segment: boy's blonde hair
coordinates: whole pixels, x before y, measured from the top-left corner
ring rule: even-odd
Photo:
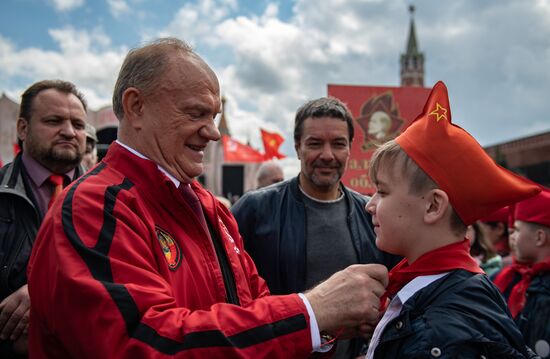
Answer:
[[[431,189],[438,189],[439,187],[428,174],[413,161],[395,140],[391,140],[379,146],[372,157],[369,166],[369,176],[375,184],[377,181],[377,174],[380,168],[388,168],[388,164],[393,164],[393,170],[400,170],[403,176],[409,183],[409,194],[419,195]],[[452,230],[455,234],[461,235],[466,232],[467,227],[451,205],[452,212],[451,213],[450,225]]]

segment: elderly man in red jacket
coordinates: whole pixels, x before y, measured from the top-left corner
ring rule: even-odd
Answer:
[[[113,95],[114,112],[120,120],[119,136],[101,163],[67,189],[48,214],[38,236],[29,266],[29,290],[32,301],[29,341],[31,357],[124,358],[158,357],[275,358],[308,357],[311,352],[330,349],[330,334],[354,335],[367,331],[378,317],[379,298],[387,281],[387,271],[380,265],[358,265],[347,268],[306,293],[272,296],[243,247],[236,222],[226,207],[194,179],[204,171],[202,161],[207,144],[220,138],[214,119],[221,106],[218,80],[208,65],[183,42],[176,39],[161,39],[129,53],[122,66]]]

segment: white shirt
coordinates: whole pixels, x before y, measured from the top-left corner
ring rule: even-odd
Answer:
[[[441,274],[422,276],[417,277],[408,283],[394,296],[382,318],[375,329],[367,352],[366,359],[371,359],[379,342],[386,325],[400,314],[404,303],[412,297],[417,292],[437,280],[448,274],[450,272],[446,272]]]
[[[114,141],[130,152],[138,157],[143,159],[150,160],[150,159],[136,150],[121,142],[118,139]],[[180,181],[173,176],[166,170],[164,168],[157,164],[157,168],[164,174],[175,184],[176,188],[179,188],[180,184]]]
[[[321,349],[321,342],[320,333],[313,310],[309,302],[303,293],[298,294],[303,301],[306,307],[308,314],[310,318],[310,328],[312,341],[312,345],[313,351],[325,352],[331,349],[333,345],[328,345]],[[121,142],[117,138],[116,142],[121,146],[126,149],[133,154],[143,159],[149,160],[150,159],[139,152],[125,144]],[[181,182],[173,176],[167,171],[159,165],[157,165],[158,169],[163,173],[175,184],[176,188],[179,188]]]

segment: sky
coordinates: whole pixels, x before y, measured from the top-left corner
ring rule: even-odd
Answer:
[[[223,95],[227,98],[226,113],[233,137],[261,148],[260,127],[282,133],[286,140],[281,150],[289,157],[295,157],[292,138],[293,121],[296,109],[307,100],[327,95],[327,84],[399,86],[399,57],[405,50],[410,24],[409,4],[416,6],[414,17],[419,48],[425,54],[425,86],[429,87],[442,79],[448,86],[453,121],[468,131],[484,146],[495,144],[550,130],[550,0],[455,0],[451,1],[411,0],[201,0],[197,1],[155,0],[1,0],[0,5],[0,90],[18,102],[23,90],[34,82],[46,78],[59,78],[74,82],[85,95],[91,108],[95,110],[110,104],[113,86],[121,64],[128,50],[158,37],[174,36],[188,41],[218,75]]]

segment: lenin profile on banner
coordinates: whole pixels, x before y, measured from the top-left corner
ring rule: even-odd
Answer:
[[[399,134],[404,121],[400,116],[398,107],[394,100],[392,91],[388,91],[383,94],[371,97],[361,107],[360,115],[356,120],[361,127],[364,133],[364,143],[361,145],[363,150],[373,149],[389,140],[394,138]]]

